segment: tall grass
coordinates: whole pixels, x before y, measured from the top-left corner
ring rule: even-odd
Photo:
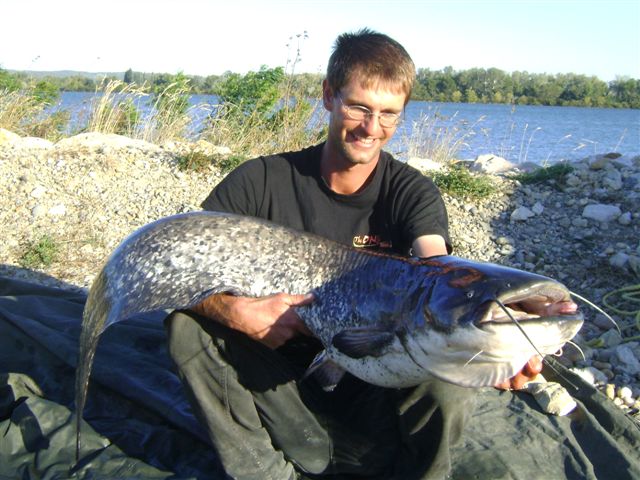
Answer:
[[[169,140],[180,140],[192,137],[192,132],[188,130],[191,123],[190,109],[201,108],[200,104],[189,108],[188,103],[190,88],[187,80],[183,78],[169,84],[156,94],[151,113],[142,124],[139,133],[139,138],[154,143],[162,143]]]
[[[137,105],[147,94],[144,88],[133,84],[129,84],[116,80],[109,80],[101,83],[97,88],[89,109],[88,118],[85,130],[91,132],[96,132],[109,134],[113,133],[136,138],[140,115]]]
[[[402,140],[407,147],[407,152],[409,157],[427,158],[444,165],[450,164],[457,159],[457,155],[460,150],[468,146],[467,141],[472,137],[476,135],[484,116],[472,123],[457,119],[457,112],[449,117],[444,117],[436,110],[432,113],[422,114],[417,121],[412,122],[412,127],[409,135],[405,135]]]
[[[185,101],[189,94],[189,86],[183,82],[175,82],[168,85],[155,96],[148,114],[144,115],[141,111],[141,106],[151,98],[145,85],[127,84],[118,80],[110,80],[101,84],[98,89],[90,108],[86,131],[118,134],[155,143],[162,143],[168,140],[183,139],[188,136],[188,127],[191,121]]]
[[[318,142],[326,133],[324,109],[318,108],[320,99],[308,99],[291,87],[283,87],[283,96],[279,106],[272,116],[266,117],[256,110],[244,115],[238,114],[239,106],[232,104],[221,104],[216,106],[208,126],[201,134],[203,138],[214,144],[229,147],[232,151],[247,157],[300,149]]]
[[[58,112],[48,115],[43,114],[47,104],[38,99],[29,89],[12,91],[0,90],[0,127],[21,135],[35,136],[52,140],[57,140],[62,136],[62,132],[69,121],[69,114],[65,112]]]

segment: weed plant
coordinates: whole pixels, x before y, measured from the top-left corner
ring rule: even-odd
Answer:
[[[490,196],[496,192],[496,186],[487,175],[473,174],[465,167],[460,165],[451,164],[442,171],[436,172],[432,175],[433,182],[444,192],[452,196],[474,199],[482,199]]]
[[[540,168],[532,172],[517,174],[513,178],[519,181],[523,184],[533,184],[540,183],[552,180],[558,182],[563,180],[566,175],[574,170],[572,166],[564,162],[549,166]]]
[[[59,250],[59,246],[51,236],[47,235],[43,235],[36,241],[29,243],[20,260],[21,267],[32,269],[48,267],[56,260]]]

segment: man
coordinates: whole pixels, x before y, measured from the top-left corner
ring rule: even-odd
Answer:
[[[458,440],[473,403],[473,391],[436,380],[409,389],[389,389],[373,386],[347,375],[332,392],[324,392],[312,377],[302,379],[304,372],[321,347],[292,309],[309,304],[314,298],[305,292],[285,292],[260,299],[220,294],[213,295],[189,312],[176,312],[167,319],[171,352],[197,415],[205,427],[228,475],[240,479],[337,478],[444,478],[450,467],[449,446]],[[354,246],[425,257],[446,254],[451,250],[445,204],[433,182],[381,150],[394,134],[415,79],[415,66],[404,48],[389,37],[366,29],[338,37],[323,83],[323,104],[330,114],[327,142],[302,151],[255,159],[240,166],[218,185],[203,204],[204,208],[260,217]]]

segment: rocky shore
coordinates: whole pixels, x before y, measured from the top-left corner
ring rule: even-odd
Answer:
[[[491,167],[476,161],[470,168],[493,171],[492,178],[500,193],[479,202],[445,196],[456,255],[508,265],[549,276],[565,283],[572,291],[607,309],[619,325],[619,332],[605,316],[582,304],[587,320],[576,340],[585,354],[568,345],[560,360],[579,370],[628,413],[640,422],[640,332],[634,316],[623,311],[640,307],[622,303],[614,291],[640,283],[640,158],[609,154],[591,156],[573,164],[574,170],[564,177],[526,186],[511,178],[512,169]],[[0,275],[71,289],[87,289],[109,254],[124,237],[142,225],[164,216],[199,209],[200,202],[223,176],[218,166],[212,164],[200,172],[182,171],[179,166],[180,159],[195,149],[207,154],[216,153],[216,147],[201,141],[195,144],[172,143],[156,145],[115,135],[87,133],[52,143],[38,138],[23,138],[0,128],[0,219],[4,239],[0,247]],[[44,238],[55,255],[50,265],[25,268],[25,255],[43,248]]]

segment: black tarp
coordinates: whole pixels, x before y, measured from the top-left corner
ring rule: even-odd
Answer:
[[[166,350],[166,339],[162,323],[163,313],[145,315],[113,325],[101,337],[92,373],[87,407],[84,413],[81,460],[75,464],[74,376],[82,311],[86,295],[0,277],[0,479],[129,478],[151,479],[170,478],[225,479],[214,451],[194,418]],[[532,396],[525,393],[504,392],[489,388],[479,390],[476,410],[461,445],[455,447],[452,479],[640,479],[640,427],[599,392],[576,376],[565,373],[579,389],[571,392],[578,402],[578,408],[567,417],[554,417],[541,412]]]

